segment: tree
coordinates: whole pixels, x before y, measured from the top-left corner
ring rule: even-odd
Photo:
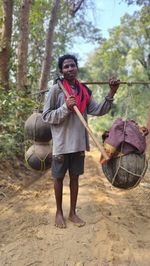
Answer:
[[[30,6],[32,2],[32,0],[23,0],[21,5],[20,18],[20,31],[19,36],[18,51],[18,55],[17,74],[17,89],[26,91],[25,90],[27,86],[27,67],[28,49],[29,31],[29,16]]]
[[[12,23],[13,5],[13,1],[7,0],[3,0],[2,5],[3,3],[3,25],[1,34],[0,49],[0,87],[1,85],[4,89],[9,90],[9,64],[11,49],[11,41],[12,27]]]
[[[11,52],[9,55],[9,76],[7,79],[9,82],[10,88],[9,92],[3,91],[0,94],[0,111],[1,115],[0,130],[1,149],[3,157],[6,156],[20,155],[23,151],[24,131],[24,123],[26,119],[31,113],[33,109],[39,107],[39,102],[31,97],[27,97],[29,92],[34,98],[33,94],[38,87],[41,74],[41,67],[43,60],[47,58],[47,62],[50,69],[46,70],[48,77],[50,73],[50,80],[54,79],[51,73],[56,67],[56,61],[61,54],[69,51],[75,36],[80,36],[89,41],[97,41],[100,36],[99,32],[89,20],[86,14],[87,5],[91,4],[91,0],[87,1],[81,1],[63,0],[59,2],[58,18],[53,35],[53,39],[50,39],[53,50],[51,57],[47,56],[45,49],[45,41],[52,17],[54,13],[51,14],[52,8],[56,2],[51,0],[39,0],[35,1],[23,0],[8,1],[0,0],[0,3],[13,3],[13,25],[11,39]],[[1,21],[2,13],[1,4],[0,7],[0,29],[5,26],[5,20]],[[12,18],[8,12],[7,19]],[[1,67],[4,59],[0,60]],[[16,87],[16,76],[17,78],[17,90]],[[72,7],[72,3],[76,5]],[[48,53],[50,51],[47,46]],[[45,80],[47,83],[47,76]],[[48,73],[51,69],[52,71]]]
[[[48,82],[49,78],[50,70],[52,66],[52,61],[53,59],[52,57],[53,47],[55,51],[56,49],[55,40],[56,38],[54,40],[54,31],[56,24],[57,23],[59,28],[59,22],[61,21],[58,21],[57,16],[58,18],[58,11],[60,16],[61,13],[63,13],[62,8],[61,4],[60,6],[60,1],[56,0],[58,1],[54,1],[53,6],[51,12],[47,34],[46,41],[45,54],[44,58],[43,63],[39,85],[39,89],[41,90],[45,90],[47,87]],[[81,0],[76,3],[73,1],[68,1],[67,5],[67,9],[70,11],[70,15],[67,16],[67,24],[73,28],[75,26],[71,25],[71,20],[72,22],[71,16],[75,18],[75,17],[77,13],[80,9],[82,4],[83,4],[84,0]],[[64,25],[68,31],[65,31],[65,35],[69,34],[68,33],[70,28],[66,27],[66,22]],[[61,43],[63,44],[61,45],[65,45],[65,39],[63,39]],[[57,33],[57,28],[56,31]],[[64,37],[64,32],[63,35]],[[55,36],[56,37],[56,33]]]
[[[85,0],[81,0],[77,1],[71,0],[72,1],[68,1],[68,2],[70,6],[70,13],[72,17],[74,17],[76,13],[77,13],[84,1]]]
[[[127,2],[128,5],[136,4],[141,6],[142,5],[149,6],[150,2],[149,4],[149,0],[125,0],[123,1]]]
[[[80,1],[62,0],[59,5],[57,25],[55,26],[55,30],[53,38],[53,50],[51,64],[52,71],[56,65],[57,60],[59,55],[66,52],[71,49],[72,42],[75,42],[74,37],[76,36],[80,36],[89,41],[95,42],[100,39],[100,31],[94,27],[92,23],[88,19],[86,14],[88,6],[91,2],[91,0],[87,1],[82,1],[82,5],[80,5],[80,9],[76,11],[73,17],[71,11],[72,3],[76,3],[75,7],[79,6]],[[46,57],[45,50],[45,40],[47,35],[49,22],[51,17],[51,12],[53,4],[52,0],[42,0],[38,1],[33,1],[30,9],[29,20],[28,54],[27,59],[27,82],[28,92],[37,90],[39,86],[39,77],[41,77],[41,66]],[[16,84],[15,80],[16,78],[16,63],[19,59],[16,59],[16,52],[18,49],[18,39],[20,40],[19,32],[20,32],[19,20],[18,19],[20,16],[20,1],[16,0],[14,6],[14,13],[13,15],[14,19],[12,39],[12,46],[11,69],[11,81]],[[54,76],[48,75],[51,80]],[[21,69],[17,65],[17,70]]]
[[[149,105],[148,113],[147,122],[147,126],[149,133],[147,136],[147,153],[150,159],[150,107]]]
[[[90,69],[90,73],[91,79],[98,80],[108,80],[108,78],[114,75],[125,81],[150,81],[149,77],[150,67],[149,61],[150,41],[149,43],[150,36],[149,27],[150,23],[149,8],[144,6],[140,11],[131,16],[127,14],[121,18],[121,24],[118,26],[110,30],[110,34],[109,38],[101,43],[100,45],[89,59],[87,63],[87,69]],[[113,110],[111,111],[110,122],[105,123],[105,129],[112,124],[112,119],[115,119],[118,115],[124,117],[135,119],[140,124],[147,125],[147,113],[149,104],[150,94],[149,86],[147,86],[140,84],[142,85],[135,85],[131,87],[125,86],[121,86],[115,98],[115,104]],[[105,85],[98,90],[97,87],[93,92],[98,98],[98,92],[100,97],[106,95]],[[100,125],[104,126],[103,119],[102,117],[95,127],[99,124],[99,128],[100,130]],[[93,121],[91,122],[97,124]]]
[[[58,11],[60,3],[60,0],[55,0],[57,1],[54,1],[49,22],[49,24],[46,41],[45,53],[45,57],[43,63],[43,64],[40,81],[39,84],[39,89],[41,90],[45,90],[47,87],[47,85],[49,77],[50,70],[52,62],[52,56],[53,46],[53,42],[54,32],[55,26],[57,22]]]

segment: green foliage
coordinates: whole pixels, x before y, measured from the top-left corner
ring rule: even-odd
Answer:
[[[25,96],[24,93],[16,91],[13,87],[13,90],[10,90],[8,93],[1,89],[0,96],[0,114],[1,118],[0,125],[0,158],[11,157],[15,156],[19,156],[23,154],[24,144],[24,124],[29,115],[33,112],[33,109],[37,107],[37,103],[29,96],[29,97]]]
[[[123,0],[129,5],[136,4],[140,6],[142,5],[147,6],[149,6],[150,3],[149,0]]]
[[[50,79],[54,79],[53,78],[55,74],[57,61],[59,56],[63,54],[67,51],[71,49],[73,40],[75,43],[74,36],[81,37],[85,39],[89,42],[95,42],[100,40],[100,32],[89,20],[87,14],[87,8],[90,8],[90,4],[91,0],[85,2],[75,16],[72,16],[71,11],[71,1],[62,0],[60,6],[58,17],[58,21],[57,25],[55,29],[55,36],[53,44],[52,64],[51,68]],[[29,36],[29,43],[28,66],[28,85],[31,90],[30,92],[38,91],[39,77],[40,77],[45,50],[45,41],[51,13],[51,9],[53,2],[52,0],[37,0],[32,2],[29,20],[29,27],[30,31]],[[18,43],[19,35],[19,22],[21,1],[15,0],[14,3],[13,32],[12,36],[11,59],[11,81],[15,80],[16,74],[16,66],[17,58],[16,52]]]
[[[2,0],[0,0],[0,28],[2,28],[3,20],[3,9],[2,6],[3,8]]]
[[[101,37],[100,32],[89,20],[87,14],[88,8],[92,9],[91,0],[85,2],[75,16],[72,16],[70,9],[70,1],[63,0],[60,7],[58,23],[55,30],[55,36],[53,46],[53,59],[50,76],[50,80],[53,80],[56,69],[57,60],[60,55],[71,50],[72,42],[75,41],[75,36],[84,38],[89,42],[99,42],[99,46],[90,57],[87,63],[81,70],[79,77],[82,81],[89,80],[98,80],[107,81],[110,77],[115,76],[125,81],[139,80],[150,81],[150,42],[149,44],[150,34],[149,28],[150,22],[150,7],[146,5],[146,0],[129,1],[142,5],[142,9],[138,12],[134,12],[134,16],[125,15],[121,20],[121,24],[111,30],[109,38],[106,40]],[[40,0],[32,1],[29,23],[30,28],[29,43],[28,66],[28,85],[25,92],[19,92],[15,90],[16,78],[17,49],[19,37],[19,23],[21,0],[14,0],[13,23],[13,29],[11,46],[10,77],[11,90],[7,93],[1,89],[0,94],[0,114],[2,118],[0,124],[0,147],[1,157],[10,157],[23,154],[24,146],[24,123],[37,106],[37,102],[28,95],[38,90],[39,79],[44,56],[46,35],[51,12],[52,0]],[[147,109],[149,104],[150,94],[150,88],[143,85],[131,86],[120,86],[111,112],[105,116],[99,118],[95,118],[90,117],[89,121],[96,134],[107,130],[118,116],[131,118],[144,125],[147,118]],[[108,85],[102,86],[88,86],[92,89],[94,97],[99,101],[108,93]],[[0,26],[1,28],[2,5],[0,5]]]
[[[121,18],[121,24],[111,30],[108,40],[103,41],[99,47],[90,57],[87,63],[87,73],[91,80],[96,80],[107,81],[110,77],[114,76],[123,81],[150,81],[150,33],[149,29],[150,21],[150,7],[143,7],[140,11],[131,16],[127,14]],[[150,95],[150,85],[142,85],[141,84],[129,86],[121,85],[115,97],[115,104],[109,116],[105,116],[99,119],[91,118],[90,122],[95,131],[95,132],[103,130],[105,125],[106,129],[111,122],[118,117],[133,119],[137,121],[140,124],[146,125],[148,117],[147,117]],[[102,98],[107,94],[108,88],[104,85],[96,89],[93,89],[93,94],[97,100],[101,101]]]
[[[28,95],[38,91],[39,82],[45,51],[45,43],[47,31],[49,25],[51,10],[53,4],[53,0],[40,0],[32,1],[29,19],[29,29],[28,58],[27,60],[28,64],[27,75],[28,83],[26,88],[26,92],[17,92],[15,88],[16,84],[17,56],[20,21],[20,13],[22,1],[18,0],[13,0],[13,25],[11,43],[10,74],[10,92],[4,92],[1,88],[0,97],[0,113],[2,118],[0,124],[1,133],[0,134],[0,141],[1,157],[11,157],[14,155],[19,155],[23,152],[24,144],[24,123],[27,118],[32,112],[37,105],[35,101],[31,99]],[[57,57],[71,48],[72,41],[75,35],[81,36],[85,38],[89,41],[94,41],[99,40],[99,32],[89,20],[86,14],[86,9],[91,1],[91,0],[85,2],[75,16],[72,16],[70,7],[71,1],[61,1],[58,19],[58,23],[55,29],[55,36],[53,44],[53,52],[52,56],[53,60],[51,67],[52,71],[50,74],[50,80],[53,80],[55,76]],[[0,6],[0,28],[3,22],[2,15],[2,3]],[[1,4],[3,0],[0,0]]]

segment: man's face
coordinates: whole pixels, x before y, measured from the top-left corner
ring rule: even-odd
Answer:
[[[65,79],[71,82],[75,80],[77,75],[78,69],[74,60],[72,59],[65,59],[62,66],[62,73]]]

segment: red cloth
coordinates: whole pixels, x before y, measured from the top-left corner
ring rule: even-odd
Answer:
[[[81,113],[84,113],[84,111],[86,107],[86,106],[89,102],[90,100],[90,96],[87,90],[82,83],[80,83],[77,79],[75,82],[75,94],[74,94],[70,85],[67,81],[67,80],[63,79],[65,80],[62,81],[63,85],[71,97],[71,95],[74,95],[76,99],[76,104],[78,108]]]

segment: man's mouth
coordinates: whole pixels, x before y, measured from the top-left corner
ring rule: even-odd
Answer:
[[[75,73],[68,73],[69,78],[70,77],[74,77],[75,75]]]

